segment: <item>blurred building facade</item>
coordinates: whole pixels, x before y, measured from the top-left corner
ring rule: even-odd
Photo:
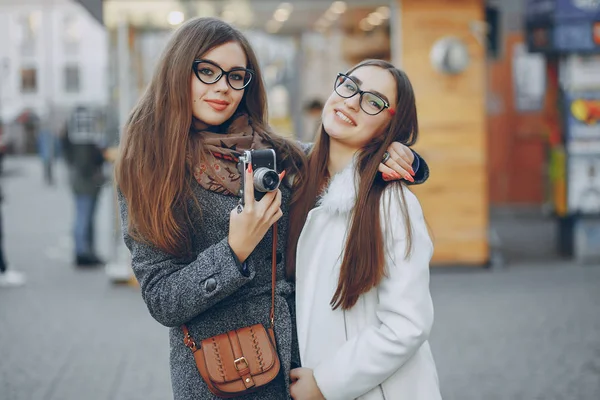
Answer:
[[[524,25],[528,50],[546,62],[547,89],[545,116],[548,135],[548,163],[551,171],[549,197],[550,209],[557,218],[559,229],[559,249],[562,255],[573,256],[582,263],[594,263],[600,259],[600,176],[597,172],[600,164],[600,1],[558,0],[527,0],[524,12]]]
[[[108,54],[106,28],[75,0],[0,0],[0,55],[0,116],[5,126],[5,141],[11,141],[15,152],[28,151],[32,135],[37,135],[40,130],[48,130],[57,135],[72,107],[82,104],[98,107],[105,107],[108,99],[108,76],[107,72]],[[34,132],[23,133],[23,122],[35,119]]]
[[[493,30],[492,41],[488,47],[487,80],[487,127],[489,134],[489,163],[490,203],[497,206],[541,206],[549,201],[549,165],[548,161],[549,141],[549,130],[547,124],[545,99],[549,93],[546,89],[546,65],[543,57],[527,53],[524,23],[524,12],[525,2],[521,0],[488,0],[487,5],[487,20]],[[529,95],[522,93],[529,87],[535,92]],[[550,107],[556,105],[549,102]]]

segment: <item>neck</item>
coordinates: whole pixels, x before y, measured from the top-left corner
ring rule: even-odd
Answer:
[[[357,149],[350,147],[330,138],[328,167],[329,175],[332,176],[338,173],[351,163],[353,157],[356,153]]]
[[[194,130],[197,132],[203,131],[209,129],[209,125],[208,125],[204,122],[194,117],[192,119],[192,130]]]

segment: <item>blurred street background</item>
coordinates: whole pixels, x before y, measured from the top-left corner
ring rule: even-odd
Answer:
[[[335,75],[365,58],[389,59],[408,73],[416,92],[421,131],[416,149],[428,162],[432,175],[426,184],[416,188],[435,242],[431,287],[436,313],[431,343],[439,372],[443,397],[452,400],[600,400],[600,21],[600,0],[310,0],[282,2],[275,0],[0,0],[0,171],[2,243],[8,271],[0,276],[0,400],[171,399],[168,359],[168,330],[150,317],[141,298],[120,235],[111,175],[122,124],[150,78],[156,61],[172,30],[194,16],[217,16],[240,28],[249,38],[259,57],[269,98],[270,124],[279,134],[310,142],[319,123],[320,108],[330,93]],[[76,238],[83,232],[93,232],[94,246],[83,246]],[[93,180],[76,180],[77,167],[93,171]],[[88,225],[75,216],[95,215]]]

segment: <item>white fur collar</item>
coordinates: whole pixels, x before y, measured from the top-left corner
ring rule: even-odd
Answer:
[[[317,206],[322,207],[332,213],[350,213],[356,202],[358,182],[355,172],[355,159],[347,166],[331,178],[328,187],[318,201]]]

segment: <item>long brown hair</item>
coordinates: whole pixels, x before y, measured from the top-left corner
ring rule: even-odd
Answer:
[[[255,71],[254,78],[246,89],[237,111],[247,113],[256,131],[273,146],[278,155],[279,167],[287,170],[288,174],[297,174],[301,177],[304,154],[296,145],[271,133],[267,125],[267,98],[258,61],[250,44],[241,32],[219,19],[211,18],[196,18],[184,23],[173,35],[162,54],[150,83],[131,113],[126,124],[115,171],[116,182],[128,205],[128,233],[137,240],[148,242],[164,251],[177,256],[185,256],[191,252],[190,230],[192,226],[187,202],[192,198],[190,182],[192,178],[187,170],[186,157],[190,157],[195,164],[204,152],[200,135],[191,134],[192,116],[190,79],[193,61],[209,51],[221,45],[232,42],[239,43],[247,56],[247,68]]]
[[[384,239],[380,222],[380,202],[384,189],[389,185],[393,185],[399,194],[402,213],[405,221],[407,237],[407,246],[405,256],[409,258],[411,247],[411,233],[410,222],[400,181],[390,182],[384,181],[378,172],[378,167],[385,152],[392,142],[397,141],[409,146],[415,143],[418,135],[418,125],[415,98],[412,86],[406,74],[389,63],[381,60],[366,60],[350,69],[347,74],[363,66],[377,66],[390,72],[396,83],[397,95],[396,99],[397,110],[383,134],[377,136],[357,153],[356,173],[360,178],[355,207],[352,212],[351,223],[346,242],[337,289],[331,301],[332,308],[350,309],[357,301],[359,296],[377,285],[385,274],[385,260]],[[290,235],[288,239],[287,264],[287,273],[290,278],[295,275],[297,243],[308,213],[315,205],[317,199],[328,178],[329,138],[322,125],[317,141],[309,156],[307,175],[304,182],[295,186],[290,215]]]

